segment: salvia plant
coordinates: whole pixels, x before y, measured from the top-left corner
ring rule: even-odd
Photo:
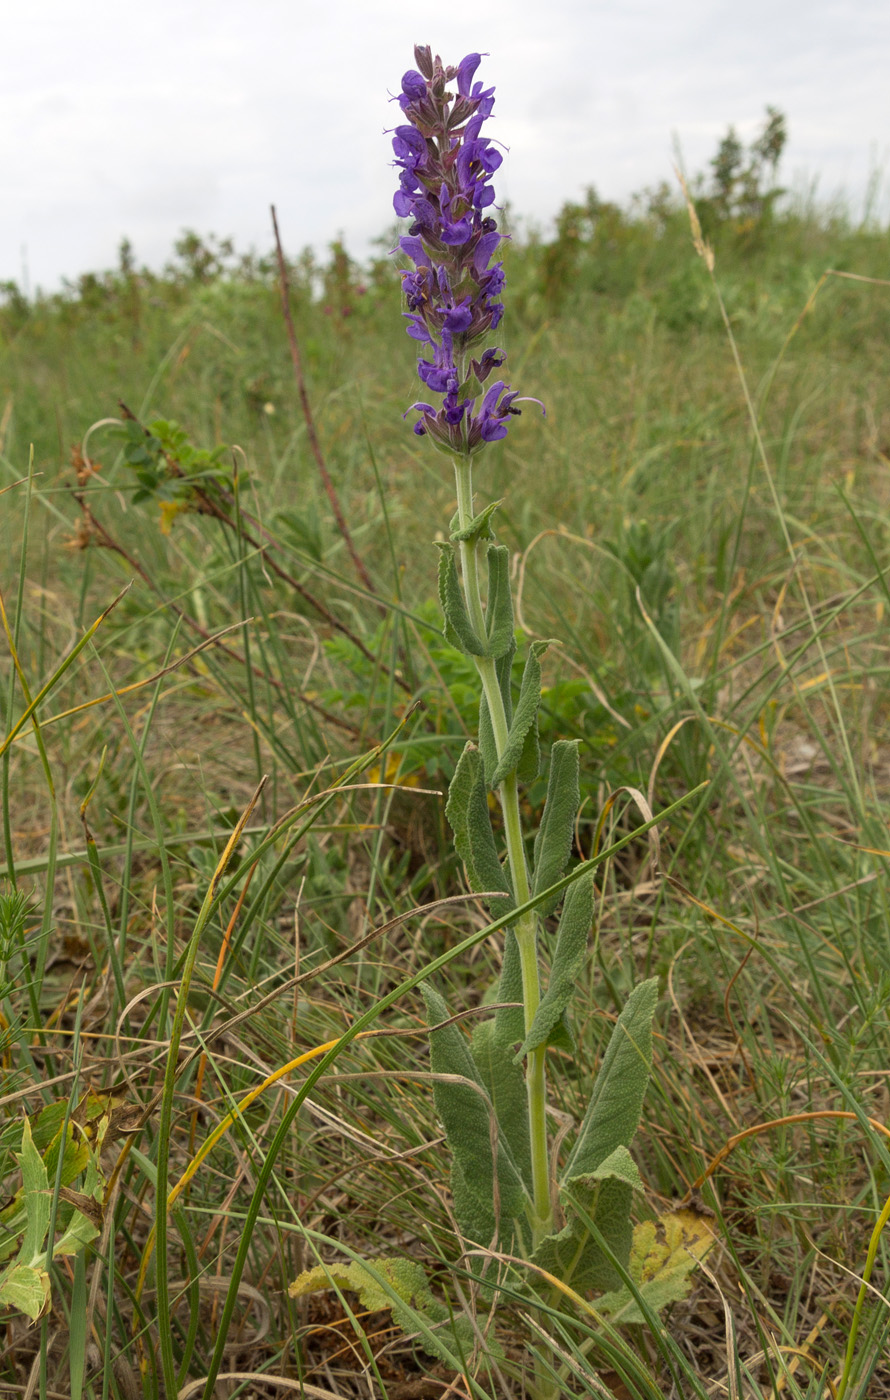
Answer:
[[[398,245],[414,266],[402,273],[409,335],[420,343],[419,378],[442,403],[415,402],[415,430],[453,458],[458,509],[439,559],[439,590],[448,640],[474,660],[481,689],[477,743],[467,742],[450,785],[446,813],[472,889],[485,893],[494,913],[525,905],[559,881],[569,864],[580,797],[578,741],[557,741],[551,748],[546,804],[530,853],[520,816],[520,785],[537,779],[541,763],[537,723],[545,642],[530,643],[517,697],[512,686],[515,633],[507,548],[496,542],[493,525],[497,502],[476,511],[472,472],[486,444],[504,438],[522,400],[502,379],[486,382],[506,362],[502,349],[486,343],[502,319],[504,278],[491,178],[503,159],[482,129],[494,106],[493,90],[473,81],[481,55],[469,54],[455,69],[417,46],[416,69],[404,74],[399,102],[406,122],[395,129],[393,146],[400,173],[395,212],[413,221]],[[593,920],[593,873],[573,883],[563,902],[544,991],[539,958],[543,920],[554,914],[558,893],[519,917],[506,934],[498,1013],[478,1026],[470,1043],[455,1024],[431,1035],[433,1071],[461,1079],[437,1084],[436,1100],[453,1155],[453,1186],[457,1220],[468,1241],[526,1255],[549,1270],[571,1275],[574,1286],[618,1284],[610,1254],[629,1258],[631,1190],[639,1178],[627,1150],[636,1129],[651,1061],[651,1023],[657,993],[654,979],[637,989],[623,1014],[559,1185],[568,1224],[558,1233],[548,1145],[546,1067],[548,1046],[573,1047],[566,1011],[580,973]],[[431,1024],[447,1022],[449,1011],[437,990],[425,989]],[[488,793],[496,793],[502,815],[505,862],[492,825]]]
[[[474,80],[481,56],[473,52],[454,68],[420,45],[397,98],[404,119],[392,136],[400,183],[393,206],[410,224],[397,249],[411,263],[401,274],[408,334],[420,347],[417,370],[428,396],[412,405],[415,432],[453,460],[458,505],[447,544],[439,544],[439,594],[448,642],[474,662],[479,685],[478,738],[465,745],[450,785],[446,813],[468,881],[500,921],[515,908],[517,917],[506,927],[501,976],[492,1001],[496,1009],[467,1036],[439,989],[424,983],[437,1108],[450,1147],[454,1215],[465,1243],[467,1268],[480,1280],[483,1299],[496,1291],[500,1259],[527,1260],[528,1285],[540,1295],[559,1283],[577,1296],[597,1290],[600,1314],[637,1322],[679,1293],[701,1247],[687,1232],[674,1251],[672,1280],[647,1288],[659,1271],[645,1260],[646,1237],[633,1238],[632,1196],[643,1184],[628,1148],[637,1130],[650,1071],[657,979],[646,980],[632,992],[614,1028],[573,1145],[556,1174],[548,1134],[547,1050],[575,1048],[568,1012],[582,973],[594,919],[593,862],[568,879],[580,799],[578,741],[557,740],[551,747],[543,816],[535,833],[523,831],[519,791],[541,775],[538,717],[546,641],[529,644],[517,693],[512,685],[516,645],[508,550],[495,539],[496,501],[477,508],[472,471],[486,445],[505,438],[524,401],[498,374],[507,356],[492,340],[503,316],[504,274],[491,180],[503,157],[483,131],[494,104],[493,90]],[[418,1266],[387,1260],[384,1275],[392,1288],[421,1309],[421,1292],[408,1275]],[[355,1262],[333,1278],[364,1293],[369,1306],[380,1290]],[[325,1284],[330,1270],[313,1270],[298,1282],[300,1293]],[[540,1376],[534,1390],[541,1396],[558,1393]],[[497,830],[492,821],[492,793],[502,816]]]

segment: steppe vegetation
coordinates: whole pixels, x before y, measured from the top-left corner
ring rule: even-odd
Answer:
[[[549,238],[514,229],[505,329],[513,385],[548,405],[486,451],[476,490],[501,506],[499,538],[510,547],[521,643],[558,636],[545,659],[541,740],[580,739],[582,799],[576,851],[619,840],[642,823],[634,791],[658,813],[706,782],[699,795],[598,870],[596,935],[575,1012],[576,1056],[554,1049],[555,1131],[571,1132],[615,1017],[643,977],[659,977],[653,1073],[633,1153],[646,1187],[640,1221],[683,1203],[713,1228],[717,1243],[657,1325],[611,1323],[564,1300],[534,1309],[509,1269],[493,1315],[459,1252],[431,1087],[423,1006],[416,990],[396,997],[297,1100],[322,1047],[491,918],[466,891],[442,798],[477,713],[472,666],[444,640],[428,546],[455,512],[451,471],[401,419],[414,391],[391,259],[356,266],[342,246],[290,263],[291,304],[314,429],[297,394],[274,262],[189,233],[162,274],[140,269],[125,243],[116,269],[31,301],[7,284],[0,309],[0,592],[2,596],[0,934],[2,1394],[48,1397],[235,1396],[520,1397],[528,1354],[561,1358],[565,1394],[624,1397],[890,1395],[887,1214],[890,1191],[890,976],[888,667],[890,236],[879,224],[772,198],[764,183],[727,144],[698,206],[716,268],[695,254],[686,207],[665,187],[622,209],[589,195],[563,209]],[[316,1264],[397,1256],[423,1265],[442,1315],[475,1320],[458,1370],[424,1347],[424,1308],[368,1308],[348,1286],[293,1299],[288,1284]],[[474,1008],[500,964],[497,933],[449,968],[450,1011]],[[317,465],[321,454],[348,527],[348,545]],[[538,813],[545,790],[532,783],[522,801]]]

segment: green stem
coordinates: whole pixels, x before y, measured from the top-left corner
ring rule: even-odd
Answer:
[[[533,1246],[553,1229],[546,1119],[546,1088],[545,1047],[530,1053],[526,1072],[534,1205]],[[508,858],[516,903],[521,905],[529,901],[530,891],[520,815],[518,785],[515,771],[499,785],[498,794],[503,815]],[[528,1034],[541,1000],[537,951],[537,916],[533,910],[518,919],[514,929],[519,950],[522,979],[525,1029]],[[478,637],[485,639],[486,627],[480,584],[480,541],[461,540],[459,545],[464,592],[469,616]],[[493,658],[474,657],[491,719],[496,752],[500,758],[506,746],[509,728]],[[472,462],[468,456],[455,459],[459,529],[466,528],[473,516]]]

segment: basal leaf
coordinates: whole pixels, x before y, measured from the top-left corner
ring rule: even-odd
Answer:
[[[96,1152],[92,1152],[84,1175],[83,1190],[75,1192],[66,1187],[62,1188],[64,1201],[75,1208],[60,1237],[54,1242],[53,1255],[77,1255],[94,1239],[100,1234],[103,1218],[102,1202],[104,1195],[104,1181],[100,1173]]]
[[[327,1290],[334,1284],[342,1289],[357,1293],[363,1306],[372,1311],[390,1308],[391,1293],[384,1288],[378,1276],[382,1275],[402,1302],[425,1302],[430,1295],[429,1283],[422,1266],[403,1257],[374,1259],[372,1273],[364,1262],[356,1261],[321,1265],[300,1274],[288,1289],[289,1295],[296,1298]]]
[[[587,942],[593,919],[593,871],[588,875],[581,876],[568,890],[559,924],[556,944],[547,989],[539,1005],[529,1032],[519,1053],[523,1056],[548,1043],[577,988],[579,975],[587,954]]]
[[[458,1368],[473,1349],[475,1339],[471,1320],[463,1314],[455,1313],[433,1295],[424,1270],[417,1262],[402,1257],[395,1257],[318,1266],[299,1275],[289,1288],[290,1296],[298,1298],[334,1287],[357,1294],[363,1307],[371,1311],[390,1310],[396,1323],[407,1336],[419,1333],[419,1341],[426,1352],[453,1369]],[[503,1350],[494,1342],[488,1353],[498,1360],[503,1358]]]
[[[589,1105],[575,1144],[564,1169],[563,1181],[594,1171],[619,1145],[629,1147],[638,1125],[652,1061],[652,1022],[658,994],[658,979],[652,978],[635,988],[616,1023],[594,1085]]]
[[[12,1264],[0,1274],[0,1306],[13,1307],[25,1314],[33,1321],[37,1320],[48,1307],[50,1302],[50,1280],[45,1268],[34,1268],[19,1264]]]
[[[629,1260],[632,1237],[630,1215],[633,1191],[643,1186],[639,1174],[626,1148],[620,1146],[594,1171],[574,1178],[563,1186],[559,1197],[567,1220],[564,1229],[541,1242],[533,1257],[535,1263],[555,1274],[575,1289],[614,1288],[621,1280],[621,1274],[613,1261],[613,1257],[626,1267]]]
[[[574,834],[574,825],[580,803],[578,740],[558,740],[553,744],[550,755],[547,794],[541,821],[534,842],[534,871],[532,893],[537,894],[555,884],[564,874],[570,858]],[[561,895],[557,894],[537,908],[541,918],[546,918],[558,904]]]
[[[516,1061],[512,1046],[501,1044],[496,1020],[480,1022],[473,1034],[471,1042],[471,1052],[479,1074],[495,1110],[500,1130],[509,1147],[527,1189],[532,1192],[532,1181],[526,1083],[521,1064]]]
[[[691,1274],[701,1260],[705,1258],[716,1240],[708,1218],[691,1210],[684,1209],[660,1216],[657,1220],[640,1222],[633,1230],[628,1269],[634,1288],[626,1285],[597,1299],[596,1308],[617,1324],[639,1324],[648,1321],[642,1305],[656,1313],[666,1306],[687,1296],[691,1286]]]
[[[450,1149],[470,1194],[498,1216],[498,1235],[503,1246],[510,1247],[526,1218],[527,1197],[520,1171],[515,1162],[507,1138],[500,1130],[494,1108],[462,1030],[452,1023],[430,1034],[431,1066],[434,1074],[454,1077],[433,1084],[437,1112],[443,1124]],[[430,1023],[435,1025],[448,1019],[448,1011],[444,1001],[435,990],[424,984],[422,988]],[[461,1229],[469,1236],[470,1221],[457,1214]],[[489,1246],[492,1238],[478,1239],[473,1235],[475,1243]],[[494,1205],[497,1196],[499,1200],[499,1213]]]
[[[469,1185],[457,1158],[453,1156],[451,1166],[451,1183],[454,1214],[462,1234],[466,1240],[481,1245],[497,1244],[499,1231],[495,1219],[493,1200],[483,1200]],[[468,1259],[468,1266],[472,1272],[481,1271],[481,1262],[478,1266]]]

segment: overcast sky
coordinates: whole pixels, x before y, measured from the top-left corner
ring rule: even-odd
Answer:
[[[182,228],[233,236],[239,248],[270,248],[268,206],[276,202],[288,252],[341,235],[357,256],[391,224],[393,176],[385,130],[400,114],[386,99],[412,61],[413,42],[427,42],[450,63],[473,51],[489,52],[478,75],[498,90],[494,118],[486,130],[510,149],[495,186],[516,212],[545,226],[561,205],[592,183],[603,197],[620,200],[671,175],[672,136],[679,138],[689,171],[704,168],[729,122],[751,139],[769,102],[786,112],[791,133],[780,176],[796,190],[816,179],[823,199],[845,191],[854,214],[861,215],[871,171],[887,171],[880,210],[890,210],[890,3],[886,0],[686,0],[453,0],[435,7],[356,0],[143,0],[139,4],[108,0],[0,0],[0,277],[53,290],[63,277],[113,266],[120,237],[130,237],[139,262],[162,265]]]

